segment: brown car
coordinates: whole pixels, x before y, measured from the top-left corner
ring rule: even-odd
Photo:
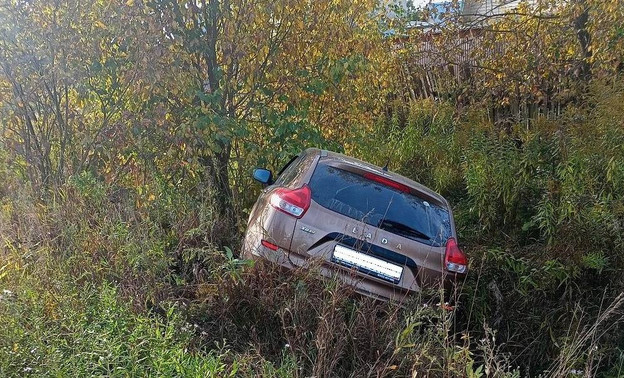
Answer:
[[[431,190],[411,180],[368,163],[340,154],[317,149],[307,149],[288,163],[273,182],[271,171],[264,169],[254,169],[254,178],[266,186],[251,211],[243,248],[244,257],[273,261],[287,268],[318,266],[322,275],[337,276],[354,286],[358,292],[385,299],[402,300],[408,295],[423,288],[442,284],[448,289],[457,278],[463,278],[467,271],[467,257],[458,247],[453,215],[447,201]]]

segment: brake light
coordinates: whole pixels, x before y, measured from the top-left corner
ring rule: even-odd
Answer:
[[[467,269],[467,263],[468,263],[466,255],[461,250],[458,246],[454,238],[449,238],[446,243],[445,258],[444,262],[446,270],[450,272],[461,273],[465,273]]]
[[[275,208],[285,213],[293,216],[297,218],[301,218],[310,206],[311,198],[311,191],[307,184],[297,189],[279,188],[274,191],[270,198],[270,204]]]
[[[363,177],[365,178],[382,184],[393,188],[406,193],[409,193],[410,191],[409,187],[403,184],[401,184],[388,178],[372,173],[365,173]]]

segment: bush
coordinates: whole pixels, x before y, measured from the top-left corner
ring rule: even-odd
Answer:
[[[454,112],[453,104],[435,103],[430,100],[417,100],[404,107],[399,105],[384,116],[355,153],[380,165],[390,162],[390,169],[412,178],[439,192],[451,201],[458,227],[459,239],[464,243],[471,260],[471,273],[463,295],[470,303],[470,312],[465,320],[473,337],[482,337],[484,322],[494,329],[502,341],[501,353],[509,352],[533,374],[547,369],[569,340],[570,324],[589,327],[607,303],[611,303],[624,288],[620,272],[624,267],[621,254],[624,198],[621,187],[612,180],[622,183],[623,146],[624,89],[617,85],[595,85],[585,107],[569,107],[561,119],[537,119],[510,127],[500,128],[491,124],[485,111],[471,109],[462,113]],[[603,360],[615,361],[621,337],[600,339],[606,343]]]

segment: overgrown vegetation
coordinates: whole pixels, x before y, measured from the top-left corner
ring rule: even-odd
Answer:
[[[397,114],[379,124],[370,145],[362,154],[382,165],[387,161],[393,162],[395,170],[439,191],[456,203],[456,220],[471,257],[473,273],[464,290],[470,305],[471,322],[479,329],[484,321],[498,330],[498,337],[506,342],[504,349],[539,371],[546,369],[565,344],[573,340],[571,327],[583,327],[584,322],[597,316],[622,292],[623,261],[619,252],[624,248],[621,235],[624,198],[621,192],[622,179],[612,180],[624,166],[622,158],[622,125],[616,113],[624,94],[619,86],[596,86],[590,93],[592,114],[574,107],[557,120],[540,119],[528,126],[518,124],[508,132],[499,132],[488,122],[470,116],[456,117],[453,108],[428,101],[415,103],[403,114]],[[617,361],[622,346],[621,315],[617,315],[605,336],[602,356],[578,356],[576,363],[593,358]]]
[[[374,1],[95,1],[6,1],[0,3],[0,375],[6,376],[331,376],[425,376],[456,377],[587,376],[615,377],[624,376],[624,236],[624,81],[622,77],[623,6],[617,1],[538,2],[536,9],[522,3],[518,12],[505,16],[462,19],[452,5],[430,28],[404,29],[399,19],[387,19]],[[237,258],[248,211],[260,188],[253,184],[248,172],[257,164],[278,170],[292,154],[309,145],[345,151],[410,177],[440,192],[452,203],[460,238],[470,258],[470,274],[457,290],[459,309],[449,313],[433,305],[439,294],[426,292],[403,307],[359,297],[341,283],[320,279],[314,270],[289,273]],[[459,34],[478,37],[469,54],[458,63]],[[431,59],[422,63],[422,41],[429,41]]]

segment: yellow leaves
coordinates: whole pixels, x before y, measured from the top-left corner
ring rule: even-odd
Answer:
[[[213,297],[218,294],[218,286],[215,284],[202,283],[198,285],[197,284],[196,296],[201,300],[205,300],[209,298]]]
[[[58,311],[57,309],[58,305],[55,299],[51,296],[47,296],[45,300],[44,309],[45,307],[46,316],[47,318],[55,320],[59,317]]]
[[[8,268],[10,264],[8,263],[0,267],[0,281],[5,277],[8,275],[9,271],[7,268]]]
[[[571,57],[575,56],[576,52],[576,51],[575,47],[571,45],[570,47],[569,45],[566,52],[569,57]]]
[[[624,30],[622,26],[624,18],[624,7],[621,0],[587,0],[589,8],[588,32],[591,36],[591,42],[590,49],[592,52],[592,64],[604,71],[608,75],[612,75],[618,72],[618,62],[624,61]]]

